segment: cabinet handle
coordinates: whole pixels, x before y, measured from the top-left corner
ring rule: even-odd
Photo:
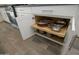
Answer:
[[[52,10],[42,10],[42,12],[46,12],[45,13],[47,12],[50,13],[54,11]]]
[[[25,10],[21,10],[19,11],[23,11]]]

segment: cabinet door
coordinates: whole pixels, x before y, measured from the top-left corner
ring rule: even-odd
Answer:
[[[23,39],[24,40],[28,38],[33,35],[32,27],[31,27],[34,22],[33,18],[32,20],[33,15],[31,14],[22,14],[24,15],[20,15],[17,17],[17,21],[19,28],[20,31]]]

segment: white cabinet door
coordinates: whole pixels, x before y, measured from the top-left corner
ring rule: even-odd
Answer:
[[[32,20],[33,15],[31,14],[23,14],[25,15],[21,15],[17,17],[17,21],[19,28],[20,31],[23,39],[24,40],[28,38],[33,35],[33,32],[32,27],[31,27],[34,22],[33,18]]]

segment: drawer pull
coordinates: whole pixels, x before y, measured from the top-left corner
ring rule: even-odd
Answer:
[[[42,12],[49,13],[53,12],[53,10],[42,10]]]
[[[23,11],[25,10],[21,10],[19,11]]]

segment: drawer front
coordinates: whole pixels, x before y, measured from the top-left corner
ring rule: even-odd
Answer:
[[[52,16],[53,12],[52,8],[48,7],[32,7],[32,13],[35,14],[51,14]]]
[[[17,7],[15,8],[17,13],[32,13],[31,8],[32,7]]]
[[[73,16],[75,13],[77,6],[72,5],[69,5],[65,6],[48,6],[36,7],[32,7],[32,13],[37,14],[43,14],[54,15],[58,15],[69,16]]]

